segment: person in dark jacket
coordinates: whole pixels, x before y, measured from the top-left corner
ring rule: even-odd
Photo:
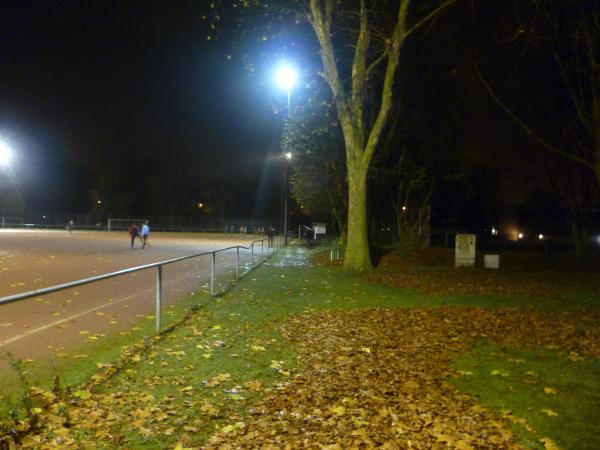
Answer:
[[[139,235],[139,228],[137,224],[130,224],[129,229],[128,227],[128,232],[131,238],[131,247],[133,250],[135,240]]]

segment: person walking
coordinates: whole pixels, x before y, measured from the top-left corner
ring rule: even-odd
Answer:
[[[128,232],[131,238],[131,246],[132,250],[134,247],[134,243],[137,236],[138,238],[139,233],[139,229],[137,224],[132,223],[128,228]]]
[[[72,232],[74,228],[74,221],[72,220],[70,220],[67,225],[66,228],[69,233],[73,233]]]
[[[145,223],[142,226],[141,231],[142,245],[142,249],[144,249],[146,245],[150,246],[151,245],[147,242],[150,230],[148,225],[149,224]]]

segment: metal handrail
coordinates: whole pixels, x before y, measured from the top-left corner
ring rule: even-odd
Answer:
[[[11,303],[37,296],[52,293],[70,288],[116,277],[152,268],[157,268],[156,285],[156,333],[160,335],[161,321],[162,287],[162,266],[189,259],[208,255],[212,255],[211,260],[211,273],[210,292],[212,297],[215,294],[214,285],[216,274],[216,253],[234,249],[236,249],[236,281],[240,279],[239,267],[240,263],[239,254],[239,249],[251,250],[252,254],[252,259],[254,262],[254,243],[261,242],[261,256],[264,256],[264,241],[269,239],[256,240],[251,242],[250,246],[232,246],[211,251],[179,257],[171,259],[143,265],[91,277],[81,279],[61,284],[35,290],[7,296],[0,298],[0,305]],[[267,245],[267,257],[270,257],[275,252],[277,247]],[[279,243],[280,236],[277,236],[276,242]],[[269,256],[269,248],[273,248],[273,250]]]

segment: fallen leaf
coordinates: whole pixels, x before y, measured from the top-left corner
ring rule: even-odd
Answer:
[[[549,438],[545,437],[543,437],[538,440],[542,443],[543,443],[546,450],[561,450],[556,443]]]

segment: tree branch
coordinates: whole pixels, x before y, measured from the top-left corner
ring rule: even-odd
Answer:
[[[567,73],[567,71],[559,54],[554,50],[553,55],[558,67],[563,82],[567,88],[568,93],[577,113],[579,120],[589,133],[593,133],[591,119],[582,106],[582,97],[584,94],[579,82],[577,92]]]
[[[366,70],[366,74],[367,76],[385,59],[387,55],[387,51],[382,51],[381,54],[370,63]]]
[[[396,75],[396,70],[399,63],[400,53],[404,43],[406,35],[406,22],[410,0],[403,0],[398,11],[398,15],[387,56],[388,60],[382,89],[381,104],[376,118],[368,138],[362,158],[364,164],[368,164],[379,142],[381,134],[388,120],[392,105],[393,95],[393,88]]]
[[[482,75],[477,64],[473,58],[469,55],[479,79],[494,102],[529,136],[547,150],[551,152],[570,159],[583,165],[595,171],[594,165],[585,159],[579,156],[564,150],[553,145],[548,142],[535,133],[531,127],[530,127],[507,107],[495,94],[492,88]]]
[[[355,124],[359,129],[359,135],[361,136],[361,142],[364,138],[363,104],[365,94],[366,76],[366,62],[369,43],[368,16],[368,11],[364,0],[360,0],[359,32],[353,60],[352,71],[352,111]],[[364,143],[360,142],[361,149]]]
[[[447,0],[441,4],[436,8],[416,23],[410,28],[405,32],[405,38],[411,34],[430,20],[436,16],[443,10],[461,0]]]
[[[347,139],[351,137],[355,138],[352,128],[352,115],[346,91],[344,88],[339,71],[336,64],[334,47],[331,38],[331,23],[334,0],[325,0],[325,10],[322,10],[321,1],[317,0],[310,0],[310,12],[309,21],[316,35],[320,45],[321,51],[321,56],[324,72],[324,77],[328,84],[331,90],[333,99],[335,103],[342,128]]]

